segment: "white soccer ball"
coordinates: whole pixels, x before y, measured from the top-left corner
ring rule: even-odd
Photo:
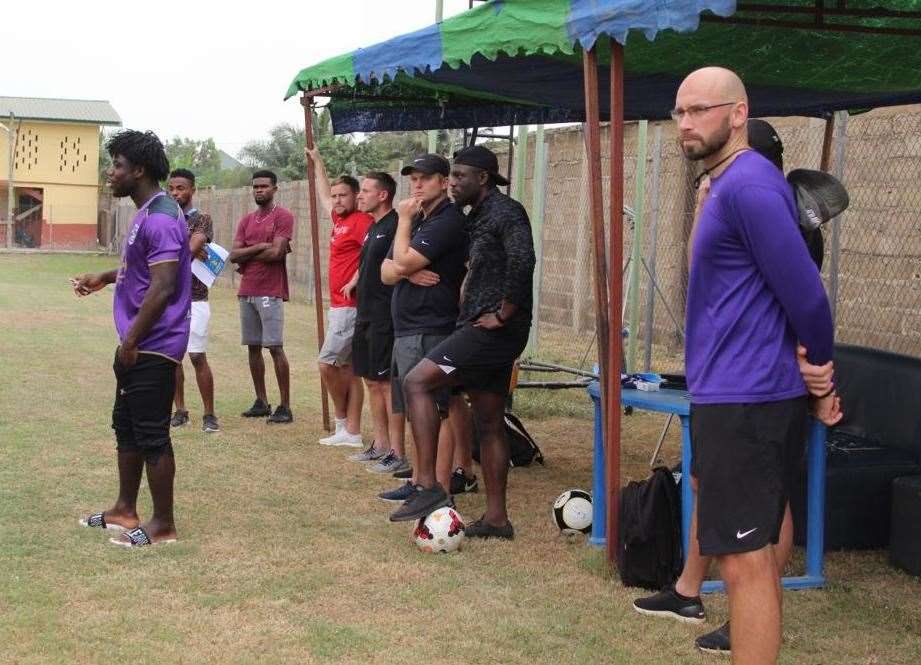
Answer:
[[[447,553],[459,550],[464,542],[465,536],[464,530],[465,525],[460,515],[452,507],[441,507],[416,523],[412,535],[413,540],[418,548],[424,552],[433,553]]]
[[[554,501],[552,515],[553,521],[563,534],[570,536],[581,533],[590,533],[592,524],[592,499],[591,494],[583,490],[571,489],[564,492]]]

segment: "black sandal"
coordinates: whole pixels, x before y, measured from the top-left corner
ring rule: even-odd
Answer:
[[[142,527],[138,527],[127,531],[122,535],[128,537],[127,541],[122,538],[110,538],[110,542],[116,545],[128,548],[175,543],[177,539],[170,539],[156,542],[152,542],[147,532]]]
[[[120,525],[107,523],[104,517],[104,513],[100,512],[78,520],[78,523],[82,526],[88,528],[99,528],[105,530],[109,530],[126,531],[126,527]]]

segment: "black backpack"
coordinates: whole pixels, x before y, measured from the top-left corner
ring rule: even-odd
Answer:
[[[680,574],[682,566],[681,521],[680,492],[671,471],[664,467],[656,467],[648,480],[631,482],[621,490],[620,513],[620,529],[617,556],[617,562],[621,580],[625,586],[635,586],[653,590],[660,590],[673,583]]]
[[[538,446],[531,435],[527,431],[519,418],[507,411],[504,415],[504,420],[506,435],[509,445],[509,467],[516,467],[528,466],[534,461],[544,465],[544,458]],[[480,437],[474,418],[473,445],[472,457],[476,462],[480,464]]]

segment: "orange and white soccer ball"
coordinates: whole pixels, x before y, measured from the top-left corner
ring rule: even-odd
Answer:
[[[447,553],[456,551],[460,549],[465,539],[464,529],[465,525],[460,515],[452,507],[441,507],[416,523],[412,534],[413,540],[417,547],[424,552],[433,553]]]

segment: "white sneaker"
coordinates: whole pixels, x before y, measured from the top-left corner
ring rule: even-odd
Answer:
[[[346,432],[346,420],[342,419],[336,418],[334,422],[334,432],[332,435],[319,439],[319,443],[322,445],[333,445],[331,442],[340,434]]]
[[[330,436],[319,440],[319,444],[327,446],[342,446],[360,448],[364,447],[362,437],[360,433],[356,434],[351,434],[344,430],[336,432]]]

